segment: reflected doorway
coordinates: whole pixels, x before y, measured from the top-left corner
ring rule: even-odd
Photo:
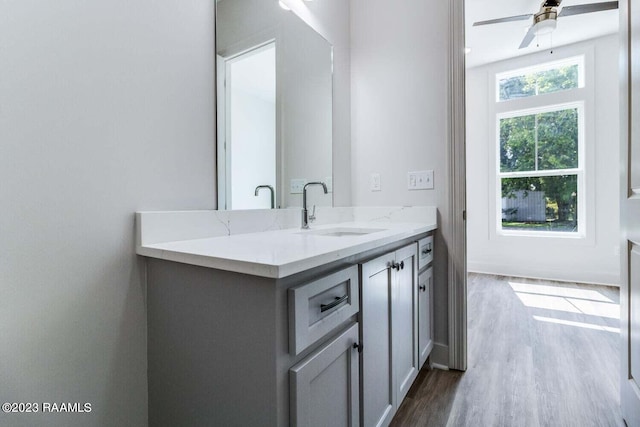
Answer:
[[[219,188],[218,203],[219,209],[270,209],[270,195],[268,191],[263,191],[256,195],[256,187],[261,186],[271,186],[275,192],[276,186],[276,49],[275,42],[271,42],[229,58],[217,57],[218,65],[218,102],[225,105],[218,105],[218,141],[224,143],[218,143],[218,172]]]

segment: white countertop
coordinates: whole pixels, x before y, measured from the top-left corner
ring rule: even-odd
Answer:
[[[138,254],[150,257],[223,270],[271,278],[281,278],[389,244],[434,230],[437,226],[436,222],[389,222],[361,221],[313,226],[311,230],[305,231],[298,228],[230,235],[226,236],[166,242],[140,245],[137,250]],[[335,228],[381,229],[381,231],[360,235],[333,236],[313,234],[319,230]]]

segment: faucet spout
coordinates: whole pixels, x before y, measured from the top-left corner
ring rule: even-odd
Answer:
[[[303,188],[303,201],[302,220],[302,224],[301,229],[309,229],[309,222],[315,220],[315,215],[309,216],[308,212],[307,203],[307,187],[317,185],[322,186],[325,195],[328,191],[326,184],[323,182],[310,182],[305,184]]]
[[[258,185],[255,190],[254,195],[258,197],[259,191],[259,190],[263,188],[267,188],[270,190],[270,194],[271,200],[270,198],[271,207],[269,208],[274,209],[275,207],[275,193],[274,188],[270,185]]]

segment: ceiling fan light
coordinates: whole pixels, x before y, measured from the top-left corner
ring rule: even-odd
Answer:
[[[557,25],[557,21],[554,19],[548,19],[539,22],[535,24],[534,30],[536,35],[541,35],[548,34],[555,30]]]

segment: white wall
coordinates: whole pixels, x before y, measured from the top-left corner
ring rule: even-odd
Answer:
[[[468,223],[468,267],[470,271],[541,278],[617,285],[619,281],[619,262],[618,244],[619,228],[618,173],[619,166],[618,137],[618,36],[612,35],[585,42],[554,49],[553,57],[546,52],[492,64],[467,70],[467,193]],[[588,95],[586,104],[587,130],[586,140],[587,152],[586,172],[587,186],[591,185],[591,193],[587,192],[587,237],[583,239],[547,239],[539,237],[496,236],[492,205],[495,195],[493,187],[495,160],[495,122],[493,82],[495,72],[518,68],[584,53],[587,53],[587,80],[592,75],[596,85],[586,88]],[[590,71],[588,59],[593,57],[593,67]]]
[[[0,414],[0,425],[97,426],[143,426],[147,424],[146,323],[143,262],[134,254],[134,211],[214,208],[214,45],[213,2],[166,0],[128,2],[120,0],[93,2],[62,0],[51,2],[25,0],[0,3],[0,337],[0,402],[91,402],[91,414]]]
[[[447,300],[447,270],[446,237],[450,232],[447,218],[449,207],[448,158],[449,94],[449,3],[440,1],[420,2],[404,0],[391,3],[383,0],[351,0],[352,134],[352,197],[354,206],[427,205],[437,206],[439,213],[439,227],[436,240],[435,283],[436,326],[435,341],[445,346],[448,341]],[[407,171],[434,170],[435,190],[407,191]],[[369,183],[371,173],[380,173],[381,191],[371,193]],[[448,363],[445,356],[437,363]]]

